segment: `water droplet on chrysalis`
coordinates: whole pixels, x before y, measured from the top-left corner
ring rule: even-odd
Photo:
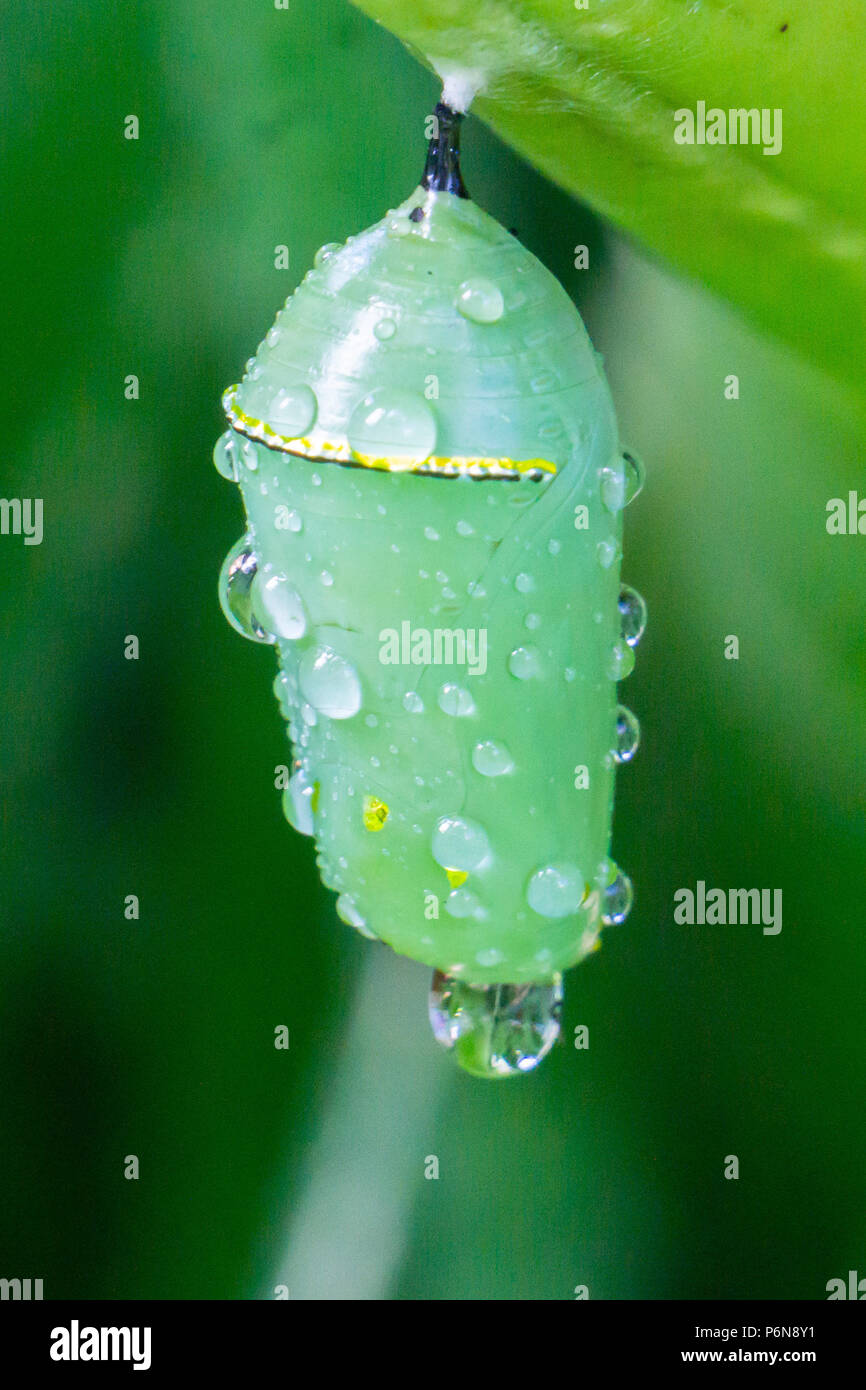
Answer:
[[[251,594],[252,614],[264,631],[289,640],[296,640],[304,635],[307,625],[307,619],[303,603],[297,591],[283,573],[267,573],[260,571],[254,577]]]
[[[612,865],[614,876],[604,889],[602,896],[602,905],[601,920],[606,925],[618,925],[625,921],[631,909],[633,901],[633,888],[631,880],[618,866]]]
[[[433,976],[429,1001],[430,1023],[436,1040],[453,1054],[460,1067],[477,1077],[504,1078],[532,1071],[548,1053],[559,1035],[563,990],[559,974],[548,983],[472,985],[437,970]]]
[[[221,476],[231,481],[237,481],[237,449],[235,435],[230,428],[221,435],[214,449],[213,457],[214,465]]]
[[[431,851],[436,862],[444,868],[472,872],[480,868],[490,856],[490,847],[486,832],[480,824],[467,818],[444,816],[438,820],[432,836]]]
[[[623,641],[619,641],[614,644],[608,661],[607,674],[611,680],[618,681],[626,678],[634,668],[635,662],[635,656],[633,648]]]
[[[467,717],[473,715],[476,711],[475,703],[470,693],[465,688],[453,683],[447,683],[442,685],[438,693],[437,701],[441,710],[448,715],[456,717]]]
[[[640,728],[638,718],[626,707],[620,704],[615,711],[615,739],[612,751],[613,757],[616,762],[621,764],[631,761],[638,749],[640,738]]]
[[[498,321],[504,313],[504,300],[501,290],[491,281],[483,277],[471,277],[460,284],[455,302],[457,309],[465,319],[481,324],[488,324]]]
[[[351,415],[347,432],[350,445],[358,455],[384,457],[390,456],[411,457],[423,461],[433,453],[436,441],[436,423],[433,413],[424,399],[406,392],[394,391],[388,388],[379,388],[363,398]]]
[[[258,623],[252,611],[251,590],[257,571],[257,560],[252,545],[252,538],[246,535],[232,548],[223,564],[219,578],[219,596],[222,609],[231,626],[242,635],[250,640],[265,643],[273,643],[275,638]]]
[[[620,629],[623,640],[631,647],[636,646],[645,630],[647,618],[647,607],[644,599],[635,589],[627,585],[621,585],[618,601],[618,606],[620,617]]]
[[[533,874],[527,886],[526,895],[529,906],[540,916],[551,919],[563,918],[579,911],[586,889],[585,879],[579,868],[572,864],[557,862],[544,866]]]
[[[314,647],[304,653],[299,666],[298,677],[300,688],[306,700],[318,711],[333,719],[339,720],[351,718],[360,710],[362,701],[361,685],[357,673],[352,665],[332,649],[323,647]]]
[[[486,777],[496,777],[508,774],[514,769],[514,762],[511,754],[504,744],[493,740],[484,740],[475,744],[472,751],[472,761],[475,768],[480,774]]]

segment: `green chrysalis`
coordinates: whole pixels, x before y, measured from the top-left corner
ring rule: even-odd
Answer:
[[[224,401],[229,426],[214,451],[218,471],[239,483],[247,516],[246,534],[228,555],[219,585],[228,620],[247,637],[275,644],[280,665],[275,687],[293,745],[294,769],[283,806],[293,827],[315,837],[322,881],[336,892],[341,919],[435,969],[430,1015],[436,1035],[469,1071],[494,1077],[532,1069],[557,1037],[562,973],[597,947],[602,926],[625,919],[632,886],[608,857],[615,767],[637,749],[638,721],[617,702],[616,683],[630,672],[646,615],[641,596],[619,584],[623,506],[641,489],[641,469],[619,446],[615,416],[598,356],[567,293],[538,260],[468,198],[458,167],[459,114],[440,102],[422,182],[404,204],[346,244],[325,246]]]

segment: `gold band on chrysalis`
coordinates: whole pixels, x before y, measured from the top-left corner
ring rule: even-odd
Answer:
[[[239,384],[228,388],[223,394],[222,403],[229,424],[239,433],[274,450],[313,460],[395,473],[404,472],[444,477],[469,476],[479,478],[528,479],[536,481],[557,474],[556,465],[543,459],[515,460],[503,457],[381,456],[358,453],[346,439],[336,442],[318,437],[287,437],[279,434],[268,424],[243,413],[236,405]]]

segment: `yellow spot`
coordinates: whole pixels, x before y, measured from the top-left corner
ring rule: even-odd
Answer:
[[[467,872],[449,868],[445,870],[449,882],[452,888],[458,888],[467,880],[468,876]]]
[[[371,832],[377,832],[382,829],[389,815],[389,807],[383,802],[372,796],[365,796],[363,804],[363,822],[366,829]]]

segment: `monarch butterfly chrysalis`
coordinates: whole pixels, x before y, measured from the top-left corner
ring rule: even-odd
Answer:
[[[533,1069],[558,1035],[562,972],[597,947],[602,926],[626,918],[632,886],[608,857],[615,767],[637,750],[638,721],[617,702],[616,682],[629,674],[647,613],[641,597],[619,583],[623,507],[641,489],[641,467],[619,448],[615,416],[600,362],[571,299],[548,270],[467,196],[458,165],[459,113],[439,102],[422,182],[403,205],[344,245],[325,245],[223,403],[230,425],[214,451],[217,468],[241,487],[248,527],[221,570],[221,603],[231,624],[249,638],[275,644],[279,662],[275,690],[293,745],[294,769],[282,800],[291,825],[315,838],[322,881],[338,893],[337,914],[361,932],[435,968],[430,1013],[435,1035],[476,1075],[509,1075]]]

